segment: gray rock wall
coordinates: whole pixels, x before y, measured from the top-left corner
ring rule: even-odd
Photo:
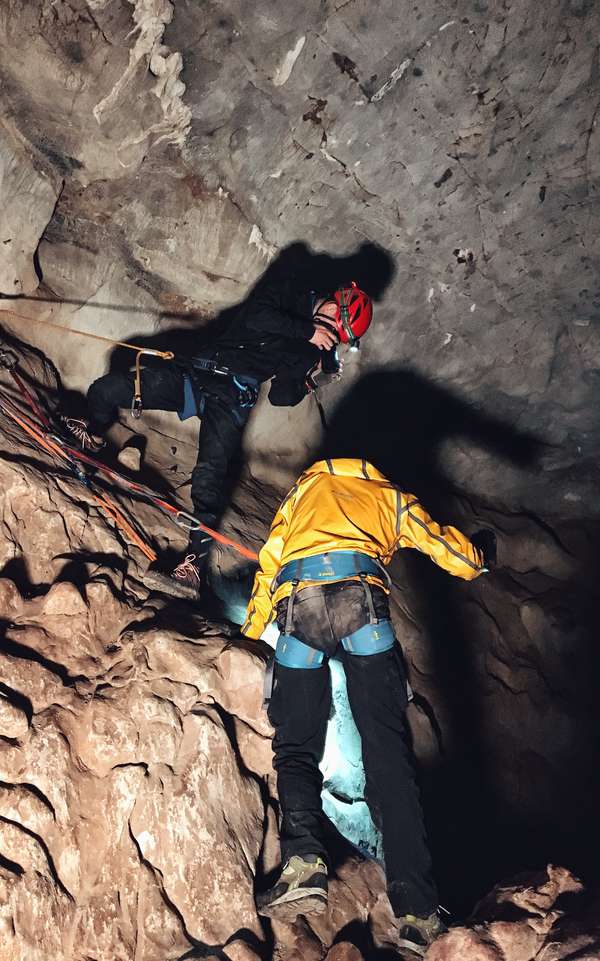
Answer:
[[[378,364],[412,364],[432,379],[561,446],[546,461],[559,500],[539,492],[528,500],[549,501],[557,512],[579,511],[595,477],[598,342],[597,235],[597,12],[591,3],[552,1],[539,8],[526,3],[325,3],[254,4],[251,14],[240,4],[116,0],[60,3],[4,4],[2,18],[4,136],[21,136],[38,166],[42,158],[66,184],[38,251],[44,292],[85,303],[78,309],[53,307],[52,314],[59,322],[122,335],[170,323],[167,314],[189,314],[190,323],[242,298],[276,252],[295,240],[334,254],[345,254],[367,238],[390,250],[397,267],[360,360],[359,372]],[[262,407],[247,443],[259,470],[260,455],[276,455],[284,474],[306,458],[317,424],[306,401],[294,415]],[[53,350],[69,384],[81,388],[105,363],[99,347],[38,335]],[[459,481],[470,473],[474,452],[452,466]],[[5,177],[2,190],[12,204],[18,187]],[[3,294],[14,294],[14,280],[3,267]],[[50,216],[48,201],[39,201],[36,217]],[[110,303],[120,308],[112,313],[89,303]],[[286,439],[292,425],[297,441],[292,451]],[[530,484],[519,486],[519,499],[526,499]],[[25,245],[33,254],[36,230]],[[28,311],[50,313],[35,303]],[[33,287],[29,260],[27,292]]]

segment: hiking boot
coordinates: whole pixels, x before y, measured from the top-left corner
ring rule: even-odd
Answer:
[[[72,436],[78,443],[82,451],[88,451],[95,453],[105,447],[106,441],[101,437],[92,433],[89,428],[88,422],[84,419],[68,417],[63,415],[60,419],[62,425]]]
[[[175,568],[171,574],[171,578],[175,580],[179,586],[189,589],[190,592],[199,594],[201,586],[201,573],[199,567],[194,563],[197,558],[196,554],[192,553],[187,555]]]
[[[303,857],[293,855],[286,863],[276,884],[267,892],[257,897],[257,910],[260,915],[290,922],[294,921],[300,914],[321,913],[325,911],[327,906],[327,865],[318,855],[307,855]]]
[[[408,952],[410,957],[424,958],[431,945],[437,938],[449,930],[441,919],[436,909],[427,919],[412,915],[405,915],[398,918],[398,925],[399,929],[397,945],[402,951]]]

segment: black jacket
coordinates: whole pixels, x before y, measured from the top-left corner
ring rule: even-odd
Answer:
[[[314,333],[314,322],[312,318],[314,294],[293,277],[260,282],[245,302],[236,312],[225,331],[210,346],[210,356],[236,373],[251,376],[262,382],[273,378],[269,394],[269,401],[276,406],[293,406],[299,403],[307,393],[307,375],[321,358],[322,352],[308,341]]]

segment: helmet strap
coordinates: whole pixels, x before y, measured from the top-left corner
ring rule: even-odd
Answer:
[[[350,347],[354,347],[358,341],[352,330],[349,319],[349,304],[346,298],[346,293],[344,287],[340,292],[340,321],[349,343]]]

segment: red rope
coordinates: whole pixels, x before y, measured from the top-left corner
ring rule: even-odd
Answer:
[[[17,415],[2,404],[2,408],[28,433],[42,446],[51,453],[55,453],[67,460],[75,459],[96,469],[127,489],[149,500],[157,507],[170,514],[180,526],[185,526],[178,521],[177,517],[186,517],[194,522],[194,528],[202,531],[218,542],[225,546],[231,547],[243,556],[253,561],[258,561],[258,554],[236,541],[208,527],[186,512],[164,500],[145,486],[126,478],[100,461],[62,442],[58,443],[55,438],[46,436],[42,430],[24,415]],[[15,371],[11,368],[10,372],[27,403],[35,412],[47,429],[51,425],[36,400]],[[8,397],[3,400],[13,406]]]

